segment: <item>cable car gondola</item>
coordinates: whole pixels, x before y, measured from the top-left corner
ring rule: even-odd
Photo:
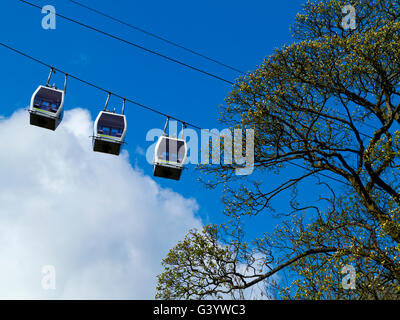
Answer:
[[[63,116],[64,108],[64,102],[66,89],[67,79],[67,74],[65,77],[64,90],[58,89],[54,86],[49,85],[50,80],[54,69],[52,68],[46,84],[45,86],[41,85],[39,86],[32,96],[29,110],[30,116],[30,124],[36,126],[55,131],[58,126],[62,120]]]
[[[183,129],[182,130],[182,138],[177,138],[169,136],[165,133],[168,122],[168,118],[164,130],[164,134],[160,136],[156,144],[154,154],[153,175],[157,177],[161,177],[175,180],[179,180],[186,161],[187,153],[187,149],[186,142],[183,138]],[[183,128],[186,126],[183,123]]]
[[[121,146],[124,142],[125,137],[127,128],[127,122],[124,114],[125,99],[124,102],[123,110],[122,114],[116,114],[115,112],[107,111],[107,107],[110,96],[109,93],[107,100],[104,110],[99,113],[96,119],[94,124],[93,145],[93,151],[98,152],[106,153],[116,155],[120,155]]]

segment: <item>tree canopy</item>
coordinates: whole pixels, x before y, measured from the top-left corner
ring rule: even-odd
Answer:
[[[221,122],[232,128],[254,128],[254,174],[258,180],[253,182],[250,176],[235,176],[235,165],[205,165],[200,168],[204,174],[207,187],[223,186],[226,223],[220,226],[208,225],[202,231],[192,230],[163,260],[165,271],[158,277],[157,297],[167,299],[199,299],[211,297],[244,297],[244,290],[261,287],[261,297],[297,299],[392,299],[400,297],[400,196],[399,192],[400,118],[399,80],[400,76],[400,1],[376,0],[360,0],[352,4],[356,10],[356,28],[344,30],[341,25],[345,1],[323,0],[306,3],[296,18],[292,30],[296,42],[278,49],[253,71],[238,80],[221,111]],[[246,230],[242,217],[271,214],[276,197],[289,189],[292,193],[291,210],[284,215],[275,231],[247,241]],[[296,189],[304,181],[326,191],[318,202],[302,204],[296,200],[305,190]],[[269,175],[282,173],[286,168],[294,165],[303,168],[272,189],[265,181]],[[344,265],[353,265],[356,273],[356,287],[349,290],[343,289]]]

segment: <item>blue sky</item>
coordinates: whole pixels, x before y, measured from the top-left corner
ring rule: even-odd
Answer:
[[[2,41],[72,74],[189,122],[197,124],[203,128],[221,128],[217,121],[219,114],[219,106],[230,91],[230,85],[165,60],[58,18],[55,31],[41,29],[42,12],[18,1],[6,0],[0,24],[3,36]],[[289,28],[303,1],[207,1],[196,2],[190,1],[81,1],[83,3],[235,67],[243,71],[252,70],[264,60],[274,49],[292,41]],[[131,41],[234,81],[238,74],[228,69],[224,68],[86,10],[66,0],[34,1],[37,5],[53,4],[59,13],[92,25]],[[1,48],[2,73],[1,86],[4,90],[2,115],[8,116],[17,108],[25,108],[35,87],[46,80],[48,73],[46,68]],[[128,120],[127,149],[139,167],[150,175],[152,168],[136,151],[138,146],[144,150],[152,143],[145,141],[145,134],[152,128],[163,127],[166,119],[128,103],[126,111]],[[196,181],[198,174],[192,165],[185,171],[180,183],[159,179],[159,183],[186,196],[195,196],[201,205],[200,214],[220,222],[220,194],[206,190]],[[80,107],[89,109],[94,119],[104,104],[107,94],[72,80],[68,83],[68,92],[65,109]],[[109,105],[120,108],[121,101],[113,97]],[[54,78],[61,87],[63,79],[59,73]]]
[[[105,88],[206,129],[222,128],[218,121],[219,107],[231,90],[230,85],[165,60],[58,18],[55,30],[44,30],[41,26],[42,15],[40,11],[15,0],[5,0],[0,21],[1,41],[67,72]],[[259,1],[164,1],[82,0],[83,3],[204,54],[244,71],[253,70],[276,48],[292,42],[289,26],[293,24],[296,13],[300,11],[303,0]],[[239,75],[235,72],[217,65],[81,8],[66,0],[31,0],[39,6],[52,4],[59,13],[97,27],[148,48],[234,81]],[[16,110],[26,108],[33,92],[39,84],[45,84],[49,70],[40,65],[0,47],[0,56],[2,104],[1,115],[8,119]],[[128,129],[126,138],[130,164],[148,176],[152,176],[152,167],[138,150],[146,150],[152,143],[145,140],[146,134],[150,129],[164,127],[165,118],[128,103],[126,110]],[[199,206],[197,214],[204,223],[219,223],[224,221],[220,190],[212,191],[205,189],[197,180],[199,173],[190,165],[179,182],[154,179],[163,188],[170,189],[186,198],[194,198]],[[68,85],[65,111],[78,108],[87,109],[93,121],[107,99],[105,93],[71,79]],[[268,217],[264,217],[261,224],[249,221],[249,234],[257,234],[273,227],[277,223]],[[271,186],[278,183],[299,169],[290,169],[277,176],[273,175],[262,177]],[[109,105],[120,110],[121,101],[113,97]],[[62,75],[56,74],[53,79],[60,87],[64,81]],[[282,199],[276,209],[285,208],[287,199]],[[314,185],[310,182],[302,186],[313,191]],[[99,155],[94,155],[91,161],[96,161],[103,157]]]

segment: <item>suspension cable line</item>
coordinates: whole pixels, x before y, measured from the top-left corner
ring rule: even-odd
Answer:
[[[68,1],[88,10],[112,20],[133,29],[143,33],[147,35],[157,39],[184,50],[190,53],[198,56],[205,59],[241,74],[246,74],[245,72],[238,69],[232,66],[217,60],[208,56],[186,47],[182,45],[167,39],[152,32],[150,32],[132,24],[112,16],[106,13],[92,7],[90,7],[80,2],[73,0]]]
[[[201,73],[208,76],[232,85],[235,83],[222,77],[186,63],[176,59],[150,49],[127,40],[115,35],[109,33],[97,28],[81,22],[55,12],[55,15],[63,19],[71,22],[96,32],[124,43],[133,46],[146,52],[155,55],[172,62],[193,70]],[[17,0],[26,4],[41,10],[41,7],[25,0]]]
[[[0,42],[0,46],[5,48],[38,63],[51,69],[51,73],[58,72],[62,73],[67,77],[72,78],[78,81],[87,85],[95,88],[108,94],[107,102],[111,94],[118,98],[122,99],[124,102],[123,106],[125,107],[125,102],[129,102],[137,106],[148,110],[158,114],[167,118],[167,120],[172,119],[182,123],[184,127],[189,126],[201,131],[205,130],[199,126],[189,122],[181,120],[173,116],[167,114],[156,109],[140,103],[136,102],[135,100],[129,99],[111,91],[103,88],[93,83],[80,78],[76,76],[70,74],[62,70],[42,61],[8,45],[4,43]],[[315,174],[325,177],[334,181],[339,182],[347,186],[351,186],[350,184],[341,180],[319,172],[315,172]],[[302,165],[300,165],[291,161],[287,161],[290,165],[298,167],[311,172],[312,170]],[[214,134],[210,130],[209,133]],[[167,127],[168,121],[166,125]]]

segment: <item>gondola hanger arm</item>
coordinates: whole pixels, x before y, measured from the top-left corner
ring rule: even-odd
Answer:
[[[122,114],[123,116],[125,111],[125,106],[126,100],[124,97],[123,99]]]
[[[181,139],[185,138],[184,137],[184,130],[187,126],[185,122],[182,122],[182,126]]]
[[[164,136],[167,136],[166,131],[169,121],[170,117],[168,115],[167,118],[164,128],[163,133]]]
[[[111,92],[108,92],[108,94],[104,109],[104,111],[107,111],[107,107],[111,96]]]
[[[64,95],[66,92],[67,84],[67,80],[69,75],[66,73],[65,74],[64,89]]]
[[[54,67],[50,67],[50,72],[46,83],[46,87],[48,87],[52,76],[52,74],[56,72]]]

